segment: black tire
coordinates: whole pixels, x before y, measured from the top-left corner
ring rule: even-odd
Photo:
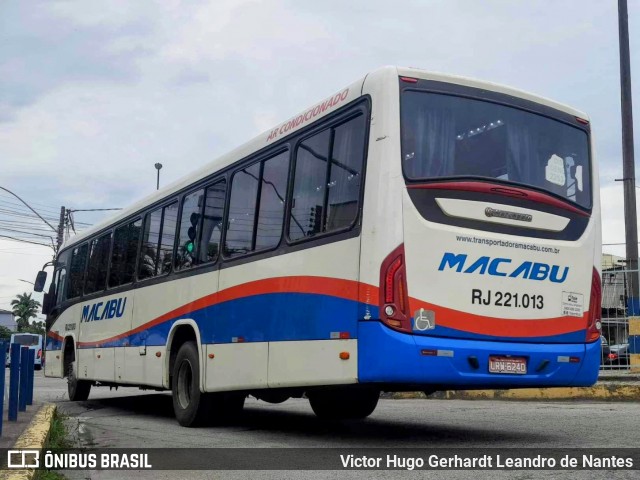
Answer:
[[[210,404],[210,399],[208,395],[200,392],[199,386],[200,370],[197,347],[194,342],[185,342],[180,348],[177,354],[173,370],[172,387],[173,406],[176,418],[180,425],[187,427],[194,427],[202,425],[206,420],[208,415]]]
[[[378,402],[380,392],[376,390],[364,389],[355,389],[337,388],[333,389],[321,390],[309,393],[309,399],[313,412],[320,418],[330,420],[353,419],[362,419],[367,417],[372,414],[376,407]]]
[[[91,382],[86,380],[78,380],[76,373],[75,362],[70,362],[67,371],[68,393],[70,401],[87,401],[91,388]]]
[[[38,371],[42,369],[42,365],[41,364],[39,365],[34,365],[34,369]]]

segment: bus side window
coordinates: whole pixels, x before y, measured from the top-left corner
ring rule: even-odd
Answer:
[[[72,299],[80,296],[83,291],[83,287],[88,247],[88,243],[76,248],[73,251],[71,259],[70,274],[67,298]]]
[[[332,147],[331,161],[329,165],[330,177],[326,219],[324,226],[325,231],[337,230],[350,227],[357,217],[359,200],[361,188],[365,141],[365,118],[363,114],[335,128],[334,139]]]
[[[220,243],[223,223],[226,192],[226,180],[222,180],[206,188],[206,194],[202,230],[201,243],[198,256],[200,262],[206,262],[215,261],[218,257],[220,249]]]
[[[305,140],[298,146],[296,153],[294,185],[292,207],[290,212],[291,220],[289,226],[289,237],[294,240],[310,237],[322,231],[323,206],[325,193],[327,167],[329,155],[329,149],[332,133],[330,128]]]
[[[111,247],[111,232],[91,241],[89,251],[89,256],[85,284],[84,293],[89,294],[106,289],[106,281],[110,247]]]
[[[174,202],[169,205],[157,209],[146,215],[142,233],[142,242],[138,266],[138,279],[150,278],[170,272],[172,263],[178,208],[178,202]]]
[[[260,171],[260,163],[256,163],[237,172],[232,177],[230,202],[225,245],[225,256],[233,256],[253,251],[253,231]]]
[[[56,291],[57,285],[59,281],[60,271],[59,269],[56,269],[52,278],[52,280],[49,287],[48,295],[49,295],[51,299],[50,301],[52,306],[56,304],[57,303],[53,300],[56,298]]]
[[[139,240],[141,236],[142,222],[141,218],[134,221],[115,229],[108,286],[111,288],[132,282],[134,277],[138,246]]]
[[[282,236],[282,227],[284,219],[284,205],[286,196],[289,167],[289,151],[284,151],[259,163],[254,164],[235,173],[232,177],[228,224],[225,247],[225,255],[231,256],[277,246]]]
[[[64,268],[55,270],[54,275],[51,282],[48,293],[48,309],[50,310],[61,302],[58,298],[58,293],[61,289],[60,280],[61,273],[62,275],[64,271]],[[44,309],[44,303],[43,306]]]
[[[280,243],[284,218],[284,210],[289,168],[289,152],[286,151],[265,161],[262,174],[259,198],[259,211],[255,229],[255,249],[258,250],[276,246]]]
[[[202,212],[204,201],[204,188],[183,197],[178,244],[176,254],[175,269],[178,270],[185,268],[189,268],[198,263],[198,252],[197,252],[198,238],[201,230],[202,216]]]
[[[173,261],[173,252],[176,235],[177,220],[178,214],[178,203],[177,201],[163,208],[163,213],[162,230],[158,255],[158,274],[165,274],[170,272]]]
[[[54,275],[50,288],[54,291],[50,301],[50,307],[58,306],[67,299],[67,272],[70,266],[70,261],[72,250],[68,249],[60,253],[57,258],[55,266]]]
[[[158,262],[159,254],[160,234],[162,226],[162,209],[158,208],[145,216],[142,237],[142,243],[138,265],[138,279],[143,279],[153,277],[158,274]]]
[[[290,214],[289,233],[290,240],[298,240],[321,233],[347,229],[353,224],[357,217],[359,209],[359,200],[362,182],[362,173],[365,143],[365,117],[361,114],[358,116],[306,139],[299,145],[296,151],[293,198]]]

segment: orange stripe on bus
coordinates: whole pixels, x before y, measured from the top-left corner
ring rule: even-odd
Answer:
[[[580,317],[567,316],[542,319],[519,319],[499,318],[477,315],[431,304],[411,297],[410,302],[412,313],[421,308],[435,312],[436,325],[472,333],[500,337],[541,337],[565,334],[586,329],[588,311]]]

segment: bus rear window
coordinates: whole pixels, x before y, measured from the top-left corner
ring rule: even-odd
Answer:
[[[13,339],[13,343],[17,343],[24,346],[34,346],[39,344],[39,336],[35,335],[14,335]]]
[[[401,107],[403,172],[409,180],[427,180],[448,177],[477,177],[494,179],[542,189],[586,208],[591,208],[591,197],[588,137],[585,131],[553,119],[511,107],[474,99],[416,91],[406,91],[402,93]]]

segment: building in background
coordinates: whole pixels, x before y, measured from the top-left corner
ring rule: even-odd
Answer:
[[[13,332],[17,332],[18,328],[17,327],[17,323],[12,312],[6,310],[0,309],[0,326],[4,326]]]

